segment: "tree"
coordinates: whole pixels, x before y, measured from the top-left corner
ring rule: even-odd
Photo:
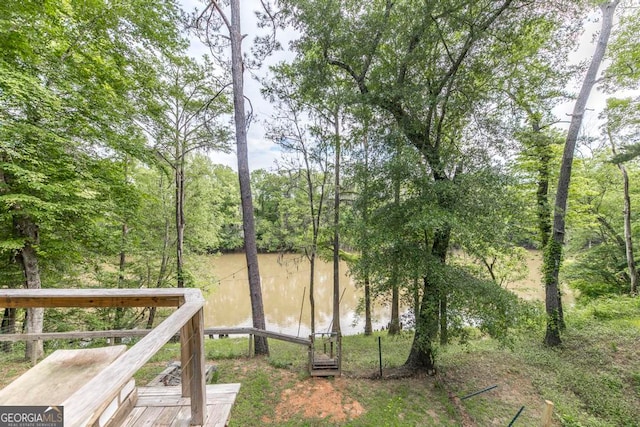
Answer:
[[[185,203],[185,167],[189,156],[200,150],[208,151],[217,150],[224,151],[228,150],[226,129],[220,122],[221,116],[228,112],[228,103],[223,91],[225,87],[218,87],[218,77],[213,74],[213,65],[205,58],[204,64],[199,64],[190,58],[182,57],[173,57],[165,60],[160,66],[163,70],[163,77],[156,96],[162,112],[150,118],[155,140],[155,150],[158,155],[173,172],[175,195],[176,262],[177,287],[184,287],[184,259]]]
[[[309,219],[306,223],[311,225],[311,236],[304,248],[304,252],[310,264],[309,291],[311,334],[315,334],[315,269],[318,252],[318,241],[324,220],[325,206],[328,194],[329,166],[329,144],[322,135],[322,124],[318,122],[318,108],[304,98],[304,95],[300,92],[299,81],[293,69],[282,64],[275,72],[274,80],[280,84],[265,87],[264,92],[270,95],[271,101],[277,101],[277,117],[269,128],[268,133],[274,141],[282,147],[285,152],[290,153],[290,165],[285,166],[290,175],[301,175],[307,205],[306,212]],[[333,325],[335,325],[335,310],[334,312]],[[312,122],[315,117],[316,125]]]
[[[544,341],[546,345],[557,346],[561,344],[560,332],[563,322],[561,315],[561,301],[559,297],[559,273],[562,257],[562,247],[565,237],[565,220],[572,165],[575,148],[587,102],[591,91],[596,82],[599,69],[603,60],[611,32],[615,10],[619,0],[604,3],[600,6],[603,17],[601,30],[596,47],[573,110],[572,116],[565,143],[557,189],[554,210],[553,229],[551,238],[545,251],[544,260],[544,266],[545,304],[547,316],[547,326]]]
[[[196,24],[205,34],[207,43],[211,49],[216,47],[208,35],[213,28],[209,28],[210,19],[214,14],[218,16],[228,30],[231,48],[231,71],[233,83],[233,96],[236,145],[243,223],[245,256],[246,254],[249,283],[249,288],[252,310],[253,327],[261,329],[266,328],[258,262],[255,225],[248,158],[247,137],[248,122],[245,113],[244,84],[243,80],[244,66],[242,55],[242,41],[243,37],[240,25],[240,5],[238,0],[230,0],[230,20],[218,0],[211,0],[203,12],[199,15]],[[269,350],[266,338],[254,335],[255,354],[268,354]]]
[[[423,225],[424,245],[431,249],[422,256],[445,266],[452,232],[455,225],[449,214],[455,205],[456,171],[465,171],[459,163],[460,137],[471,109],[484,97],[495,66],[512,66],[500,61],[502,55],[506,58],[519,37],[519,31],[534,21],[540,11],[529,7],[523,2],[511,0],[484,3],[464,2],[453,5],[448,2],[432,2],[425,4],[389,1],[382,2],[333,2],[325,1],[283,2],[296,27],[303,35],[294,45],[308,63],[322,70],[330,70],[351,81],[354,100],[392,117],[408,144],[421,154],[430,175],[427,185],[435,195],[436,205],[429,223]],[[437,267],[422,271],[422,299],[416,322],[416,335],[406,365],[410,367],[432,369],[434,365],[432,345],[441,325],[447,325],[447,293],[434,276]]]
[[[5,239],[4,249],[13,255],[23,271],[25,287],[38,289],[42,286],[41,264],[44,245],[67,238],[74,232],[83,232],[82,224],[87,224],[91,215],[99,206],[97,201],[101,185],[93,168],[102,158],[114,151],[140,155],[141,139],[135,137],[136,131],[131,120],[139,109],[146,83],[155,79],[155,75],[148,65],[148,52],[169,51],[178,47],[177,10],[171,1],[153,2],[138,0],[124,4],[86,4],[82,2],[51,2],[46,5],[13,1],[5,2],[0,7],[2,23],[0,70],[2,128],[0,160],[2,164],[2,202],[8,212],[4,219],[13,223],[13,235]],[[43,330],[43,313],[42,309],[29,309],[27,319],[27,332],[37,333]],[[42,343],[27,344],[27,358],[35,359],[42,354]]]
[[[637,144],[638,135],[637,126],[640,122],[638,118],[639,109],[637,99],[635,102],[629,98],[623,100],[611,98],[607,102],[607,107],[605,114],[607,121],[605,125],[606,135],[609,141],[614,158],[618,155],[615,140],[616,137],[624,139],[626,144]],[[627,264],[629,280],[629,291],[631,295],[637,295],[638,291],[638,275],[634,255],[632,229],[631,200],[630,193],[630,185],[629,174],[623,162],[616,162],[623,179],[624,217],[624,232],[625,252]]]

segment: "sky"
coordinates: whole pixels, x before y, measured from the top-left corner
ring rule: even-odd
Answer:
[[[266,138],[264,123],[268,121],[273,111],[270,103],[263,98],[260,92],[260,84],[249,72],[245,72],[244,81],[245,97],[249,98],[253,111],[253,120],[249,128],[247,139],[249,156],[249,165],[251,170],[262,169],[273,169],[275,165],[274,161],[280,157],[280,150],[278,146]],[[243,51],[248,51],[252,42],[256,36],[265,34],[264,30],[258,30],[254,11],[261,7],[259,0],[241,0],[241,32],[247,35],[243,41]],[[292,58],[292,53],[287,51],[276,52],[267,59],[259,70],[251,70],[254,75],[263,78],[268,74],[268,67],[284,60]],[[230,166],[233,170],[237,170],[237,160],[235,150],[230,153],[211,153],[211,158],[216,163]],[[191,37],[190,55],[197,59],[204,54],[209,54],[209,50],[196,37]],[[202,11],[204,2],[197,0],[179,0],[184,11],[190,12],[197,8]],[[289,32],[279,30],[278,37],[284,48],[293,35]],[[250,107],[248,103],[246,107],[248,113]]]
[[[260,169],[273,169],[281,153],[278,146],[265,137],[265,128],[264,123],[268,121],[273,111],[272,105],[261,96],[259,83],[249,72],[244,73],[245,95],[251,102],[254,118],[249,129],[248,136],[249,166],[251,170]],[[570,57],[570,62],[577,63],[590,59],[595,47],[595,35],[599,29],[599,10],[586,20],[584,32],[577,47]],[[241,0],[241,25],[242,33],[247,35],[243,42],[243,50],[247,52],[255,36],[264,34],[264,30],[258,30],[254,11],[261,7],[260,0]],[[591,94],[583,121],[581,133],[596,137],[600,136],[598,116],[605,106],[606,94],[595,89]],[[251,72],[263,79],[268,74],[268,67],[284,60],[291,60],[294,55],[287,50],[276,52],[265,61],[260,69]],[[211,153],[213,162],[230,166],[233,170],[237,170],[237,160],[234,150],[230,153]],[[554,112],[559,120],[568,122],[574,105],[572,100],[555,107]],[[197,59],[210,51],[197,38],[191,37],[190,55]],[[190,12],[197,8],[202,11],[206,0],[179,0],[184,11]],[[296,36],[292,30],[279,30],[278,37],[284,48]],[[582,80],[580,75],[568,89],[577,94]],[[557,127],[568,128],[568,123],[559,123]]]

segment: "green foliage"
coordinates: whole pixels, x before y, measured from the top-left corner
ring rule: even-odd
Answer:
[[[537,306],[519,299],[515,294],[503,288],[493,281],[478,279],[462,268],[448,267],[442,279],[445,283],[439,286],[449,290],[448,307],[449,311],[448,318],[450,325],[450,335],[459,337],[464,343],[468,338],[469,326],[475,327],[481,332],[506,344],[512,343],[514,338],[513,334],[516,329],[525,328],[535,323],[540,314]]]
[[[640,23],[640,13],[637,9],[633,8],[626,8],[620,19],[617,30],[614,34],[608,48],[607,55],[611,62],[606,70],[606,74],[608,78],[606,84],[608,89],[612,90],[616,88],[637,88],[640,81],[640,70],[636,67],[640,60],[640,44],[637,39]]]
[[[0,57],[0,164],[2,219],[3,254],[10,256],[19,251],[17,240],[34,237],[21,235],[19,229],[10,230],[12,221],[18,219],[37,228],[37,239],[23,243],[36,245],[45,279],[47,269],[60,272],[64,262],[74,265],[82,259],[85,251],[106,243],[107,252],[115,247],[109,235],[112,225],[121,226],[126,211],[133,208],[125,201],[132,195],[132,185],[122,184],[126,179],[121,173],[122,158],[130,156],[143,158],[145,151],[141,130],[136,122],[147,101],[143,89],[158,76],[149,66],[149,52],[168,52],[178,47],[177,10],[172,2],[138,0],[124,4],[55,1],[46,3],[9,1],[2,4],[0,42],[3,47]],[[45,287],[53,283],[45,280]],[[135,203],[135,196],[128,199]]]
[[[579,300],[586,300],[613,295],[618,295],[628,292],[628,279],[625,275],[626,263],[624,249],[615,244],[601,243],[596,246],[575,255],[572,260],[566,262],[563,271],[563,276],[569,283],[572,288],[579,290]]]

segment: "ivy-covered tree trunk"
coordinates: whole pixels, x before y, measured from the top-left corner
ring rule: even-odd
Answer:
[[[547,320],[547,325],[544,343],[549,346],[557,346],[561,344],[560,334],[562,321],[560,309],[559,288],[559,272],[562,260],[562,248],[565,236],[565,219],[573,158],[579,132],[589,96],[592,89],[596,82],[598,71],[603,60],[608,43],[613,23],[614,12],[620,0],[616,0],[601,5],[603,17],[601,29],[596,48],[573,110],[571,122],[567,134],[558,183],[554,211],[553,231],[544,255],[544,261],[545,301]]]
[[[538,223],[538,229],[542,250],[546,250],[551,235],[552,227],[552,220],[551,209],[549,201],[549,185],[551,152],[550,141],[549,137],[543,134],[539,118],[536,114],[530,113],[532,124],[534,152],[536,156],[537,166],[536,197],[537,207],[536,212]],[[558,321],[560,330],[564,330],[565,326],[561,294],[559,287],[557,296],[558,300]]]

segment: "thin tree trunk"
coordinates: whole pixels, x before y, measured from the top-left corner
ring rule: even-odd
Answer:
[[[0,329],[1,333],[6,334],[11,334],[15,333],[16,319],[16,308],[5,308]],[[13,348],[12,342],[6,341],[2,343],[2,351],[6,353],[10,353]]]
[[[447,302],[448,298],[447,289],[439,287],[437,289],[439,308],[437,318],[439,322],[440,344],[444,345],[448,343],[448,309]],[[435,233],[433,246],[432,253],[444,266],[446,264],[446,260],[449,244],[451,231],[448,226],[443,229],[439,230]]]
[[[388,331],[388,335],[396,335],[400,333],[399,308],[399,289],[397,273],[392,274],[392,288],[391,311],[391,316]],[[393,266],[394,270],[398,267]]]
[[[117,288],[121,289],[125,287],[126,252],[126,245],[128,230],[126,222],[123,222],[121,229],[121,245],[119,257],[118,278]],[[117,307],[115,310],[115,319],[113,328],[117,330],[123,328],[124,307]],[[114,337],[113,342],[117,344],[121,343],[121,337]]]
[[[392,266],[391,279],[391,289],[392,293],[391,304],[391,315],[388,332],[389,335],[396,335],[400,333],[399,308],[399,260],[397,259],[400,255],[399,251],[395,250],[393,254],[394,258]],[[401,185],[400,178],[397,172],[394,170],[392,177],[393,182],[394,208],[399,217],[400,205],[400,189]],[[398,143],[396,150],[395,157],[399,159],[401,155],[401,148]]]
[[[170,221],[167,215],[165,217],[165,221],[163,241],[163,246],[161,256],[161,263],[156,281],[156,288],[161,288],[164,282],[167,272],[169,261],[169,252],[170,230]],[[151,329],[154,323],[157,310],[157,307],[149,307],[149,313],[147,323],[147,329]],[[161,175],[160,187],[161,195],[163,190],[163,183]],[[163,204],[166,212],[166,205],[164,202]]]
[[[339,255],[340,245],[339,235],[340,207],[340,180],[341,146],[340,125],[339,110],[334,111],[335,163],[334,218],[333,257],[333,311],[332,332],[339,334],[341,332],[340,317],[340,259]]]
[[[244,67],[242,59],[242,36],[240,24],[240,11],[239,0],[231,0],[231,25],[229,29],[231,42],[233,87],[234,99],[234,116],[236,135],[238,170],[243,218],[244,239],[249,281],[253,326],[259,329],[266,329],[257,252],[257,247],[250,179],[250,173],[248,161],[247,132],[247,127],[244,103],[243,76]],[[268,343],[265,337],[254,336],[255,353],[265,355],[269,353]]]
[[[364,205],[362,209],[362,220],[364,225],[363,232],[363,241],[361,259],[365,262],[364,283],[365,324],[364,333],[367,336],[373,333],[371,314],[371,292],[369,270],[368,260],[369,254],[369,239],[368,235],[369,213],[369,187],[368,183],[369,179],[369,150],[368,135],[366,132],[363,140],[365,161],[365,170],[363,194],[364,194]]]
[[[596,82],[597,74],[605,54],[613,22],[614,11],[620,0],[616,0],[601,5],[603,17],[601,30],[593,57],[574,107],[572,118],[566,139],[556,194],[552,235],[545,251],[544,264],[544,276],[546,296],[545,300],[547,319],[547,325],[544,343],[549,346],[557,346],[561,344],[560,332],[563,321],[561,314],[561,301],[559,297],[559,272],[562,259],[562,247],[564,243],[565,231],[565,219],[573,158],[578,136],[588,99],[591,91]]]
[[[176,159],[175,172],[175,206],[176,228],[177,239],[176,242],[176,263],[177,285],[178,288],[184,288],[184,263],[183,258],[184,236],[185,219],[184,216],[184,200],[185,196],[184,187],[185,182],[184,173],[184,160],[182,154]]]
[[[311,314],[311,323],[310,327],[312,337],[315,333],[315,301],[314,297],[315,271],[315,265],[316,253],[314,247],[310,256],[310,290],[309,297]]]
[[[413,289],[413,304],[414,322],[418,321],[417,320],[418,313],[420,309],[419,279],[418,278],[414,278]]]
[[[371,335],[373,331],[372,327],[371,314],[371,296],[370,281],[368,273],[365,273],[364,281],[365,305],[365,318],[364,335],[367,336]]]
[[[628,272],[630,279],[630,293],[632,296],[637,295],[638,283],[638,275],[634,259],[634,254],[632,238],[631,217],[631,206],[629,186],[629,179],[627,171],[625,167],[622,163],[618,163],[618,167],[621,173],[623,180],[624,214],[624,233],[625,253],[627,262]],[[614,156],[617,155],[615,145],[609,128],[607,130],[608,137],[612,148],[612,152]]]

